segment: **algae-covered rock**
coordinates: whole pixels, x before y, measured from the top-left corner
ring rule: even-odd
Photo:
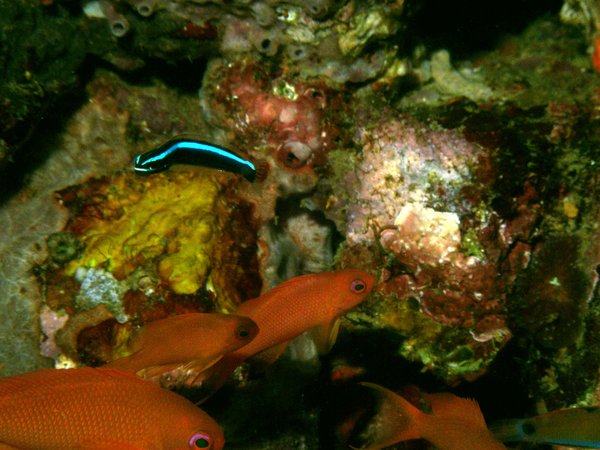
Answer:
[[[87,329],[101,324],[86,313],[103,304],[120,325],[132,321],[142,323],[149,317],[156,318],[179,307],[189,311],[230,311],[248,294],[239,290],[233,282],[240,278],[227,266],[235,261],[235,247],[254,245],[252,236],[237,230],[238,217],[231,213],[237,208],[229,206],[224,199],[226,187],[220,180],[202,170],[176,171],[141,178],[131,171],[119,173],[64,190],[59,195],[60,201],[72,211],[67,231],[76,237],[82,249],[81,254],[61,267],[48,266],[43,273],[44,281],[53,285],[47,292],[46,303],[54,311],[65,310],[71,317],[64,328],[71,329],[73,320],[81,324],[76,328],[80,333],[84,328],[81,317],[90,317]],[[109,350],[94,350],[105,339],[90,334],[90,342],[84,344],[86,358],[108,359]],[[64,348],[65,354],[78,355],[78,348]],[[234,246],[224,240],[227,235],[238,239]],[[229,283],[213,285],[223,279],[222,270],[229,278]],[[77,345],[77,340],[66,341],[62,339],[58,344]],[[227,251],[216,248],[228,244]],[[114,333],[119,334],[120,327],[116,327]],[[243,236],[250,241],[238,240]]]
[[[0,5],[0,65],[2,69],[0,87],[0,173],[4,173],[15,154],[29,137],[41,119],[55,107],[59,99],[77,85],[77,70],[82,63],[86,53],[86,43],[81,37],[78,21],[73,19],[67,11],[61,8],[51,15],[46,14],[40,3],[26,0],[1,0]]]
[[[198,290],[206,281],[216,224],[213,208],[218,190],[217,185],[209,179],[182,173],[175,173],[140,179],[130,173],[111,177],[110,184],[93,191],[92,195],[106,200],[101,204],[101,217],[96,217],[99,205],[87,205],[88,190],[79,188],[63,195],[63,202],[81,208],[81,212],[72,225],[85,249],[81,256],[67,265],[66,274],[73,275],[78,269],[104,267],[122,279],[127,277],[135,268],[146,260],[159,257],[157,272],[176,294],[191,294]]]
[[[352,423],[349,397],[368,409],[368,399],[352,397],[354,381],[373,381],[394,389],[410,383],[430,391],[450,391],[478,399],[486,418],[536,415],[536,408],[597,404],[600,323],[598,222],[599,100],[589,44],[595,36],[559,22],[558,7],[520,31],[512,25],[527,9],[513,1],[507,8],[511,24],[480,24],[477,5],[431,2],[377,1],[113,1],[65,2],[53,0],[28,4],[21,14],[26,25],[34,20],[64,25],[65,36],[85,30],[85,49],[72,42],[74,59],[57,60],[71,48],[57,37],[56,60],[27,71],[8,88],[45,99],[43,71],[93,53],[86,71],[87,98],[64,128],[52,128],[34,142],[47,157],[0,210],[2,266],[0,340],[0,373],[27,371],[44,364],[37,347],[58,366],[99,365],[119,355],[129,336],[144,322],[194,311],[232,311],[241,302],[296,275],[342,267],[362,268],[377,276],[378,284],[369,300],[343,318],[333,354],[318,356],[309,336],[294,342],[273,368],[245,364],[205,407],[223,424],[231,448],[345,448]],[[133,157],[183,132],[225,146],[255,161],[261,171],[255,183],[217,170],[175,165],[164,173],[140,178],[126,166]],[[33,121],[26,103],[10,105],[7,129]],[[498,33],[471,37],[470,47],[458,47],[447,27],[465,37],[472,24]],[[19,54],[16,73],[28,63],[32,36],[11,44]],[[564,4],[580,12],[592,2],[568,1]],[[7,138],[0,152],[12,152]]]

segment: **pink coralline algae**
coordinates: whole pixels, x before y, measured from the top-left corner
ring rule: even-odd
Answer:
[[[404,206],[394,221],[394,229],[388,229],[381,232],[380,243],[385,250],[394,254],[406,273],[399,276],[406,281],[396,293],[401,297],[414,297],[418,299],[423,312],[442,324],[470,328],[475,340],[486,340],[485,335],[492,337],[496,331],[501,335],[507,334],[504,321],[498,316],[492,321],[488,316],[500,314],[503,298],[495,282],[496,266],[484,258],[466,254],[461,245],[461,236],[458,216],[454,213],[436,211],[430,208],[418,206]]]
[[[348,177],[349,187],[358,190],[358,203],[349,210],[347,235],[351,244],[374,238],[371,225],[387,226],[393,225],[395,220],[410,220],[410,209],[433,210],[449,214],[436,217],[439,226],[455,224],[459,214],[468,212],[469,206],[460,195],[465,182],[473,176],[470,169],[482,155],[478,147],[467,142],[453,131],[430,131],[423,125],[398,119],[383,121],[374,129],[363,127],[358,129],[356,138],[363,149],[363,156],[354,174]],[[399,218],[402,208],[405,212]],[[446,236],[452,240],[456,237]]]
[[[496,267],[485,255],[482,249],[468,251],[464,241],[467,234],[476,241],[477,230],[472,224],[470,232],[462,217],[471,216],[471,221],[480,219],[472,217],[483,199],[478,194],[471,199],[464,194],[465,186],[475,183],[473,169],[484,156],[477,146],[468,142],[452,131],[426,131],[418,126],[398,121],[390,121],[368,134],[361,135],[364,155],[357,172],[365,174],[360,179],[361,203],[350,211],[348,235],[353,243],[369,237],[369,222],[383,229],[377,237],[385,250],[394,254],[405,273],[399,276],[406,280],[401,290],[395,293],[401,297],[413,296],[418,299],[424,313],[444,324],[472,328],[477,335],[490,332],[483,323],[493,325],[501,335],[508,333],[502,320],[489,321],[488,316],[500,314],[501,299],[494,284]],[[475,249],[480,246],[477,242],[471,242]],[[484,228],[487,223],[479,223],[477,227]]]
[[[226,132],[226,140],[231,147],[240,149],[259,161],[269,165],[269,175],[259,189],[251,188],[246,193],[248,199],[257,205],[257,214],[262,222],[272,219],[276,198],[307,192],[314,188],[319,179],[315,169],[324,165],[327,153],[333,146],[334,139],[339,133],[337,126],[326,110],[330,101],[338,101],[339,93],[333,95],[322,82],[317,84],[289,79],[284,75],[274,76],[257,64],[244,61],[227,65],[220,60],[214,62],[208,69],[202,94],[203,111],[210,123]]]
[[[214,69],[211,76],[226,77],[217,87],[210,100],[210,111],[214,114],[214,103],[228,104],[230,110],[222,113],[234,113],[224,117],[220,114],[212,120],[223,119],[229,128],[239,132],[250,132],[258,137],[256,144],[266,146],[281,164],[290,169],[298,169],[311,166],[319,159],[319,155],[331,145],[331,137],[327,132],[323,123],[323,111],[327,105],[324,89],[305,83],[288,80],[284,77],[272,78],[269,74],[263,73],[264,69],[255,65],[241,62],[223,70]]]
[[[496,176],[491,152],[467,140],[456,130],[432,129],[416,120],[393,116],[357,129],[356,140],[362,149],[354,172],[345,176],[346,190],[357,199],[347,207],[346,224],[347,248],[343,257],[347,263],[358,262],[353,255],[363,255],[364,249],[379,245],[384,253],[390,256],[385,264],[379,293],[387,299],[395,298],[402,304],[416,302],[419,313],[438,323],[435,333],[440,339],[445,329],[458,330],[460,337],[457,343],[455,333],[453,347],[467,346],[471,356],[480,363],[457,369],[448,368],[449,379],[457,375],[472,378],[482,373],[481,363],[505,344],[511,335],[506,322],[505,304],[508,286],[513,282],[516,274],[527,266],[529,246],[517,241],[527,237],[532,231],[537,210],[533,202],[535,194],[531,186],[525,186],[523,195],[518,200],[517,214],[509,220],[500,217],[490,206],[489,194]],[[412,335],[413,342],[404,351],[406,356],[431,364],[431,334],[427,345]],[[382,325],[398,326],[405,331],[411,326],[397,323],[405,319],[392,318],[399,306],[380,309]],[[424,358],[423,345],[429,355]]]
[[[308,165],[313,158],[315,153],[322,149],[327,143],[321,133],[322,110],[325,106],[325,100],[322,93],[313,88],[301,85],[295,86],[287,84],[285,80],[276,80],[271,84],[253,79],[250,66],[240,72],[236,73],[231,81],[231,94],[236,100],[246,117],[246,122],[249,127],[259,127],[267,131],[265,138],[268,146],[276,149],[278,159],[288,168],[300,168]]]

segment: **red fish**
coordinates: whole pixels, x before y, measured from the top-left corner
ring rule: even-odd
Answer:
[[[448,393],[428,394],[424,396],[431,406],[431,415],[423,412],[414,406],[401,396],[381,386],[371,383],[360,383],[376,391],[379,402],[379,411],[369,424],[361,437],[366,443],[362,450],[377,450],[402,441],[421,438],[427,440],[440,450],[507,450],[504,446],[494,438],[488,429],[480,409],[475,401],[458,397]]]
[[[245,302],[236,310],[236,314],[251,318],[258,326],[260,331],[252,342],[236,351],[227,355],[210,369],[201,375],[206,398],[222,386],[236,367],[249,358],[257,355],[265,361],[272,362],[283,352],[290,341],[309,329],[321,353],[328,351],[335,342],[339,327],[339,318],[346,312],[359,304],[369,295],[375,284],[375,278],[365,271],[350,269],[344,269],[335,271],[301,276],[288,280],[257,298]]]
[[[223,448],[224,440],[222,430],[212,418],[185,398],[126,372],[105,368],[82,368],[65,370],[47,369],[7,378],[0,379],[0,448],[37,449],[152,449],[202,449],[219,450]]]
[[[183,365],[184,371],[193,370],[199,372],[211,366],[224,355],[246,345],[254,339],[258,333],[258,327],[251,319],[237,315],[192,313],[172,317],[148,323],[133,337],[130,345],[131,355],[113,361],[104,366],[137,373],[148,378],[166,373]]]

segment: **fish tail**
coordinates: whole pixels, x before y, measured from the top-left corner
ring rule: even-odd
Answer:
[[[523,420],[519,419],[506,419],[493,422],[489,427],[490,431],[497,440],[504,442],[516,442],[523,441],[526,437],[522,424],[523,424]]]
[[[360,438],[363,442],[362,448],[369,449],[377,449],[389,446],[394,443],[422,437],[422,433],[420,429],[421,417],[425,414],[405,399],[392,391],[373,383],[362,382],[361,384],[375,391],[378,402],[378,411],[366,427]]]
[[[261,182],[265,180],[269,174],[270,168],[269,164],[265,161],[260,160],[255,162],[256,176],[256,181]]]

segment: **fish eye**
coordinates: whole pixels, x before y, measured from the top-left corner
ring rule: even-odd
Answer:
[[[236,333],[237,337],[244,339],[250,337],[251,333],[249,329],[243,326],[241,326],[237,328]]]
[[[195,433],[191,438],[189,442],[189,447],[193,449],[199,448],[202,449],[210,449],[212,446],[212,439],[207,434],[201,433]]]
[[[353,280],[350,286],[350,290],[354,293],[362,293],[366,288],[366,283],[361,279],[356,279],[354,280]]]
[[[535,425],[529,422],[525,422],[524,424],[523,422],[521,429],[526,436],[528,436],[533,434],[536,432],[536,428]]]

